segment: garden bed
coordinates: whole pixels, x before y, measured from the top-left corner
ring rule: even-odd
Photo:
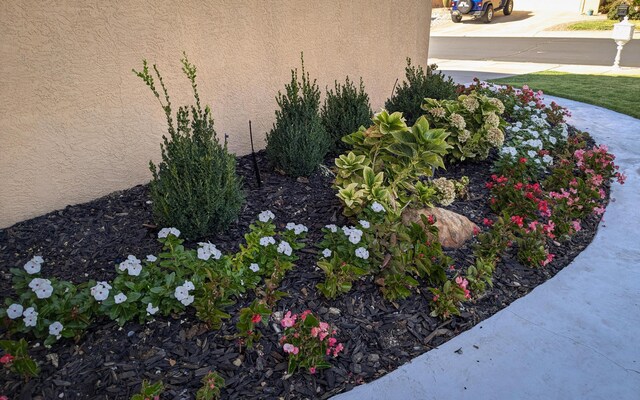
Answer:
[[[285,378],[287,359],[280,349],[278,332],[270,324],[256,347],[251,351],[239,346],[234,338],[238,310],[252,302],[253,293],[230,308],[234,317],[217,330],[209,330],[196,317],[192,309],[176,318],[159,317],[144,326],[130,321],[121,328],[114,321],[98,320],[77,343],[64,339],[47,349],[41,345],[29,350],[42,368],[40,375],[26,383],[16,376],[3,372],[0,392],[12,398],[64,398],[127,399],[138,392],[143,379],[164,381],[166,398],[190,398],[201,385],[200,379],[214,369],[227,381],[221,398],[326,398],[388,373],[414,357],[440,345],[495,313],[548,279],[564,267],[591,242],[600,217],[591,216],[582,222],[582,229],[565,242],[552,244],[556,259],[544,268],[521,266],[508,251],[496,269],[493,286],[479,299],[464,303],[461,315],[443,321],[429,315],[432,294],[424,288],[405,300],[390,302],[383,298],[372,276],[355,283],[352,291],[333,300],[323,298],[314,287],[324,278],[316,266],[318,250],[313,245],[322,239],[321,228],[330,223],[342,225],[347,223],[340,202],[331,186],[333,178],[321,169],[308,178],[294,179],[272,172],[263,153],[258,153],[264,186],[257,186],[250,156],[239,158],[238,171],[243,177],[247,200],[238,220],[223,234],[205,238],[227,252],[237,249],[249,225],[262,210],[272,210],[279,228],[292,221],[308,226],[307,246],[302,251],[294,269],[288,273],[280,288],[290,295],[278,303],[278,311],[310,309],[337,328],[337,336],[346,348],[329,369],[314,374],[298,374]],[[148,254],[158,254],[160,250],[146,186],[137,186],[87,203],[73,206],[0,230],[0,262],[3,278],[0,282],[0,297],[11,296],[9,268],[20,267],[35,254],[44,257],[43,271],[48,275],[78,283],[91,279],[112,280],[116,274],[114,266],[131,254],[141,258]],[[470,199],[457,201],[448,208],[481,225],[484,218],[493,216],[488,204],[488,191],[484,184],[490,180],[492,157],[482,162],[457,164],[435,174],[451,178],[470,177]],[[472,240],[460,249],[446,251],[458,269],[473,263]],[[187,247],[196,247],[196,243],[186,243]]]

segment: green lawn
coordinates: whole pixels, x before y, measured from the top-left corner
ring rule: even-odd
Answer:
[[[604,107],[640,119],[640,75],[629,75],[625,76],[615,75],[591,75],[573,74],[549,71],[497,79],[491,81],[500,84],[521,87],[525,84],[535,90],[542,90],[547,94]]]
[[[571,24],[566,27],[567,30],[579,31],[588,30],[612,30],[614,24],[620,22],[615,20],[595,20],[591,21],[584,21],[576,22]],[[631,23],[635,24],[636,30],[640,30],[640,20],[632,20]]]

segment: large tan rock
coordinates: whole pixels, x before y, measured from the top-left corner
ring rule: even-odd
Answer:
[[[480,230],[478,226],[466,217],[457,213],[440,208],[434,207],[435,208],[413,209],[406,210],[403,214],[403,223],[416,222],[422,225],[420,215],[428,216],[433,215],[436,220],[435,225],[439,230],[439,241],[443,247],[454,248],[459,248],[474,235],[474,231]]]

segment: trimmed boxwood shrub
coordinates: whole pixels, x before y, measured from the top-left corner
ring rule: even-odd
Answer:
[[[426,71],[420,66],[412,66],[410,58],[407,58],[407,66],[405,69],[405,80],[401,85],[397,86],[393,95],[385,102],[385,107],[389,113],[398,112],[402,112],[408,126],[412,126],[419,117],[424,114],[421,108],[425,98],[430,98],[440,100],[455,99],[457,96],[456,92],[457,86],[452,79],[441,72],[436,72],[437,68],[436,63],[426,67]]]
[[[286,94],[279,92],[276,100],[279,108],[276,112],[276,122],[266,138],[267,143],[266,150],[268,158],[276,168],[281,170],[288,175],[296,177],[310,175],[323,160],[330,147],[330,140],[319,114],[320,104],[320,91],[315,80],[311,81],[308,73],[305,73],[303,58],[302,61],[302,81],[299,83],[297,68],[291,71],[291,82],[285,86]]]
[[[335,80],[335,92],[332,90],[327,90],[324,104],[321,112],[322,122],[327,132],[330,136],[332,140],[331,151],[335,152],[345,150],[346,146],[341,139],[346,135],[348,135],[358,130],[360,126],[367,126],[371,124],[372,111],[368,95],[365,91],[363,82],[361,77],[359,88],[355,86],[354,82],[350,81],[348,75],[344,84],[340,84]]]
[[[162,160],[157,166],[150,161],[150,168],[153,178],[150,184],[150,192],[156,224],[161,227],[177,227],[187,239],[195,239],[224,229],[237,217],[244,199],[241,189],[241,181],[236,172],[236,161],[234,156],[227,151],[227,143],[220,144],[213,126],[214,123],[209,106],[202,108],[195,81],[197,68],[185,56],[182,60],[183,71],[191,83],[196,105],[178,107],[175,124],[172,117],[172,110],[168,93],[156,65],[152,65],[164,95],[164,103],[156,88],[153,76],[149,72],[147,61],[143,61],[143,72],[134,71],[150,88],[161,104],[167,118],[169,137],[163,135],[163,144],[161,144]]]

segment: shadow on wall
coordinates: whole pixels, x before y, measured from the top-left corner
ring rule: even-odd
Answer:
[[[507,16],[503,15],[501,11],[497,11],[491,24],[496,24],[512,22],[524,20],[533,17],[533,13],[529,11],[520,11],[514,10],[511,15]],[[463,24],[484,24],[481,19],[464,19],[460,22]]]

